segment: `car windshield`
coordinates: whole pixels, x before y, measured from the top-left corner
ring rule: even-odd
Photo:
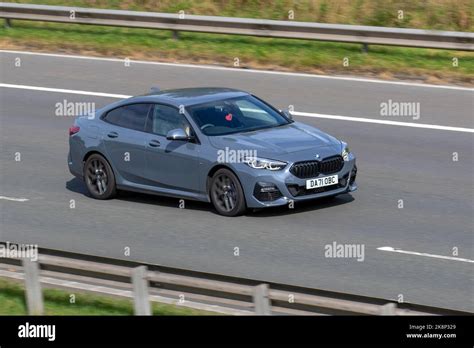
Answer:
[[[203,104],[195,105],[188,107],[187,109],[194,121],[205,135],[212,136],[243,132],[247,132],[267,128],[276,127],[287,124],[291,122],[277,111],[255,97],[249,95],[246,96],[223,100],[215,101]]]

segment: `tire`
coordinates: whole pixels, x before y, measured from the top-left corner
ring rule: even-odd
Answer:
[[[117,194],[115,177],[112,169],[107,160],[102,156],[98,154],[92,154],[87,160],[84,165],[84,180],[89,193],[94,199],[104,200],[112,198]]]
[[[224,168],[218,170],[213,176],[210,184],[209,193],[211,200],[217,212],[221,215],[231,217],[237,216],[243,214],[246,210],[246,205],[244,193],[239,180],[233,172]]]

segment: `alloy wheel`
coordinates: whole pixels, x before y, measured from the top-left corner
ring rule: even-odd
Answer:
[[[89,162],[86,171],[86,177],[88,184],[89,188],[93,190],[96,194],[100,196],[104,194],[107,190],[109,181],[106,167],[102,160],[98,159],[94,159]]]

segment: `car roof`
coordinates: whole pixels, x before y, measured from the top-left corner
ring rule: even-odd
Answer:
[[[159,91],[154,91],[148,94],[127,99],[128,102],[162,102],[178,106],[182,105],[187,106],[199,104],[214,101],[232,98],[249,95],[249,93],[236,89],[217,87],[201,87],[199,88],[190,88],[174,89]]]

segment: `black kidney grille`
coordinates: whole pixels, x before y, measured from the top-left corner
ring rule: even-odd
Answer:
[[[335,173],[339,171],[343,168],[344,164],[344,160],[343,160],[342,156],[338,155],[323,160],[320,164],[320,173],[324,174],[328,174]]]
[[[341,170],[344,165],[344,161],[341,155],[331,157],[327,158],[321,161],[308,161],[298,162],[292,165],[290,172],[294,175],[299,178],[309,178],[316,177],[320,174],[329,174],[337,172]]]
[[[305,161],[303,162],[298,162],[294,164],[293,165],[290,170],[291,173],[297,177],[302,178],[308,178],[315,177],[319,175],[319,162],[317,161]]]

